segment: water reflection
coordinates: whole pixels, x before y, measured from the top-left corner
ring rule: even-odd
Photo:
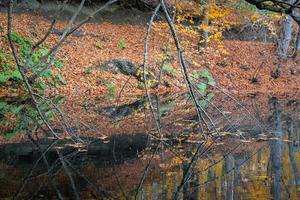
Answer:
[[[205,158],[198,160],[196,165],[195,170],[187,172],[186,177],[190,177],[182,188],[181,193],[176,199],[273,199],[300,199],[299,174],[300,163],[299,138],[299,121],[293,121],[291,116],[281,111],[279,101],[275,98],[271,98],[269,102],[270,109],[269,118],[269,129],[273,136],[266,142],[256,143],[258,142],[246,143],[235,151],[229,154],[223,153],[209,153]],[[163,171],[163,177],[176,174],[182,176],[175,179],[167,179],[172,183],[164,183],[173,188],[167,188],[172,194],[177,191],[181,181],[185,179],[184,176],[187,168],[188,162],[182,162],[179,167],[169,168]],[[148,198],[145,199],[153,199],[154,196],[148,194],[146,185],[143,191]],[[166,199],[166,196],[159,196],[159,194],[155,194],[155,200],[158,195],[160,199]],[[222,157],[224,158],[221,162],[216,165],[213,164]],[[149,184],[164,184],[155,181]],[[233,144],[227,143],[225,145],[233,147]],[[167,198],[174,198],[174,196],[170,195]],[[213,166],[208,168],[206,166]]]
[[[272,180],[272,186],[271,191],[273,199],[278,200],[276,199],[281,199],[281,195],[282,193],[281,189],[282,173],[282,160],[283,136],[283,132],[281,123],[281,113],[279,109],[278,100],[275,98],[271,98],[270,101],[271,106],[273,111],[274,127],[275,129],[273,133],[275,138],[277,139],[272,142],[271,143],[270,160],[270,164],[271,168],[270,177]]]
[[[135,199],[185,199],[224,199],[228,200],[235,199],[300,199],[300,150],[299,146],[300,132],[300,125],[297,114],[285,111],[277,98],[271,98],[268,103],[269,107],[268,112],[263,114],[268,118],[268,131],[273,135],[263,141],[253,136],[237,137],[224,136],[208,149],[214,138],[206,142],[187,143],[168,140],[161,142],[148,140],[148,137],[131,135],[109,139],[102,142],[89,138],[90,146],[85,156],[79,155],[76,149],[69,151],[61,151],[74,178],[76,188],[82,199]],[[1,163],[0,178],[0,197],[10,199],[25,180],[23,179],[39,156],[25,144],[21,146],[17,145],[3,148],[0,154]],[[42,162],[19,195],[19,199],[27,199],[31,197],[39,199],[55,199],[56,195],[48,181],[49,174],[65,197],[69,198],[73,195],[69,180],[60,164],[55,161],[58,159],[57,155],[48,160],[50,165],[56,163],[53,168],[47,170]],[[140,101],[132,106],[124,106],[114,110],[122,110],[133,107],[143,108],[144,102]],[[136,191],[144,174],[146,174],[139,191]],[[171,102],[165,110],[170,111],[169,107],[174,107]],[[238,124],[242,127],[250,127],[246,124]],[[237,132],[240,128],[230,129]],[[18,155],[25,163],[20,159],[15,159]],[[147,173],[144,171],[148,167]],[[129,113],[121,111],[120,113]]]

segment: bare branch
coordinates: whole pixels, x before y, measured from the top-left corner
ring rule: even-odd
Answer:
[[[155,115],[154,112],[154,107],[153,107],[150,93],[148,89],[147,78],[146,74],[147,70],[148,49],[149,40],[153,22],[157,13],[159,10],[161,6],[161,4],[158,4],[151,18],[149,23],[145,40],[144,45],[144,52],[143,71],[143,75],[145,90],[148,100],[150,108],[151,113],[156,125],[157,130],[162,140],[163,136],[161,129],[161,126],[158,119]]]
[[[11,33],[12,35],[12,18],[13,0],[10,0],[9,4],[8,13],[8,38],[11,49],[18,69],[20,73],[25,84],[26,88],[30,95],[36,109],[40,117],[46,125],[49,130],[50,130],[54,137],[59,138],[57,134],[54,131],[48,121],[41,109],[39,107],[33,91],[31,85],[30,85],[28,80],[19,61],[19,60],[14,43],[13,44]]]
[[[49,52],[45,55],[33,66],[31,67],[33,68],[39,65],[42,61],[46,61],[50,56],[55,55],[59,48],[68,36],[83,25],[91,20],[96,14],[104,9],[108,6],[118,1],[119,0],[112,0],[108,2],[104,5],[98,9],[93,13],[89,16],[80,22],[76,25],[73,26],[73,24],[84,4],[85,0],[82,0],[80,5],[78,9],[74,14],[68,25],[65,29],[61,37],[58,42],[54,45]],[[33,82],[44,73],[44,71],[50,68],[51,66],[51,62],[49,62],[45,67],[38,72],[33,75],[30,79],[31,82]]]

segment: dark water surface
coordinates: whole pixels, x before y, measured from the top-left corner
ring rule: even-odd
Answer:
[[[252,113],[264,127],[260,129],[245,119],[238,123],[231,118],[231,126],[225,124],[218,132],[211,133],[211,137],[206,142],[198,133],[188,132],[196,129],[186,129],[187,124],[181,124],[171,123],[171,127],[178,126],[184,126],[180,134],[165,137],[162,141],[141,133],[133,133],[105,138],[94,138],[82,137],[81,139],[86,142],[87,146],[74,145],[74,141],[70,138],[59,141],[44,139],[37,141],[42,151],[48,150],[44,158],[31,142],[19,144],[5,144],[0,146],[0,199],[53,199],[58,199],[59,195],[67,199],[74,199],[78,197],[82,199],[300,199],[300,135],[299,102],[294,100],[286,101],[280,101],[275,98],[270,98],[267,103],[268,108],[252,109],[259,112]],[[94,110],[100,115],[107,115],[114,120],[121,120],[132,115],[137,112],[143,112],[146,101],[143,98],[135,102],[117,107],[106,107]],[[162,120],[177,104],[168,99],[160,102]],[[189,122],[194,118],[190,115]],[[237,115],[240,119],[242,115]]]

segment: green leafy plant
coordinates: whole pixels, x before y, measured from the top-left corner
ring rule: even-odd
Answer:
[[[43,122],[32,101],[30,95],[24,87],[24,81],[18,69],[14,63],[13,57],[11,54],[4,52],[4,50],[0,49],[0,87],[8,89],[4,96],[0,98],[0,115],[1,119],[0,124],[0,129],[4,126],[0,133],[9,138],[20,132],[33,129],[34,126],[39,126],[43,124]],[[62,84],[66,84],[66,82],[58,71],[63,68],[63,62],[52,55],[47,61],[57,69],[56,72],[48,69],[43,71],[43,73],[32,83],[32,89],[37,97],[36,97],[39,101],[38,107],[43,112],[45,117],[49,120],[51,120],[55,114],[56,110],[52,107],[51,103],[58,105],[62,103],[63,99],[57,96],[49,97],[47,101],[43,96],[47,88],[57,88]],[[47,47],[43,46],[38,48],[35,52],[31,53],[33,42],[31,39],[26,39],[15,33],[11,33],[12,40],[17,47],[21,65],[27,64],[29,66],[36,66],[34,67],[30,67],[26,70],[32,74],[40,71],[45,68],[46,64],[45,62],[40,62],[40,58],[48,53]]]
[[[201,107],[206,107],[209,102],[213,99],[214,95],[213,93],[209,92],[208,93],[208,89],[216,85],[216,81],[214,79],[212,75],[207,69],[203,69],[202,71],[193,71],[192,76],[196,81],[195,85],[201,97],[199,102]]]
[[[126,48],[126,44],[124,40],[125,39],[121,39],[119,42],[119,45],[118,45],[120,49],[125,49]]]
[[[175,101],[171,100],[168,101],[164,103],[165,104],[160,105],[159,112],[159,117],[164,117],[168,111],[169,111],[176,106],[176,105]]]
[[[99,41],[95,43],[95,46],[100,49],[103,49],[103,47],[102,43]]]
[[[252,11],[256,11],[259,9],[255,8],[257,7],[246,2],[239,2],[236,4],[236,8],[241,10],[246,9]]]
[[[0,86],[3,85],[4,85],[13,81],[18,81],[16,82],[22,81],[22,78],[20,73],[16,68],[12,68],[5,63],[0,63],[0,70],[1,68],[0,77]],[[1,58],[1,54],[0,56]]]
[[[105,80],[104,83],[105,86],[108,90],[108,94],[106,98],[110,100],[115,98],[116,94],[116,89],[115,85],[111,82],[107,80]]]
[[[83,73],[84,73],[85,76],[91,74],[93,70],[93,66],[91,65],[89,65],[89,66],[85,68]]]
[[[118,120],[114,120],[114,127],[118,129],[120,128],[120,121]]]
[[[177,78],[177,72],[176,71],[172,66],[168,65],[163,65],[163,69],[162,67],[163,73],[171,74],[170,75],[175,78],[176,76]]]

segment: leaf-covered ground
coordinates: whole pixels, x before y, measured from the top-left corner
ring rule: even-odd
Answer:
[[[92,23],[84,25],[80,30],[88,34],[78,37],[70,36],[57,55],[64,61],[64,67],[60,72],[67,83],[58,90],[48,92],[63,95],[65,99],[62,110],[70,116],[69,120],[78,125],[89,128],[80,133],[98,137],[117,133],[136,132],[143,132],[148,126],[148,119],[143,115],[130,118],[125,122],[111,122],[105,117],[86,108],[93,107],[101,108],[105,106],[127,104],[133,102],[138,98],[144,96],[144,90],[141,84],[133,77],[128,82],[128,77],[120,74],[115,74],[97,69],[100,64],[108,60],[119,58],[126,59],[139,64],[143,63],[144,42],[147,26],[122,23],[117,24],[108,21],[101,23]],[[221,50],[213,40],[204,53],[197,50],[197,36],[181,30],[179,35],[186,54],[190,71],[198,71],[205,68],[211,72],[219,87],[226,89],[229,93],[235,96],[249,96],[259,95],[298,99],[300,98],[300,61],[299,56],[295,59],[291,59],[286,62],[280,62],[274,54],[275,46],[270,43],[228,40],[223,42]],[[149,68],[158,71],[158,65],[164,55],[163,50],[167,48],[173,59],[167,62],[176,75],[166,75],[162,78],[166,83],[151,91],[161,94],[168,92],[173,94],[184,93],[186,89],[176,57],[176,52],[165,23],[157,22],[154,26],[154,30],[151,36],[149,52]],[[38,39],[49,27],[50,21],[38,15],[22,14],[15,14],[13,18],[13,30],[26,38]],[[7,26],[6,14],[1,12],[0,17],[0,47],[6,51],[10,51],[5,37]],[[7,88],[1,87],[0,97],[10,96],[18,96],[18,91],[12,91]],[[46,42],[50,47],[59,39],[58,35],[51,34]],[[66,22],[58,22],[55,29],[62,29]],[[271,76],[278,68],[280,75],[277,79]]]

